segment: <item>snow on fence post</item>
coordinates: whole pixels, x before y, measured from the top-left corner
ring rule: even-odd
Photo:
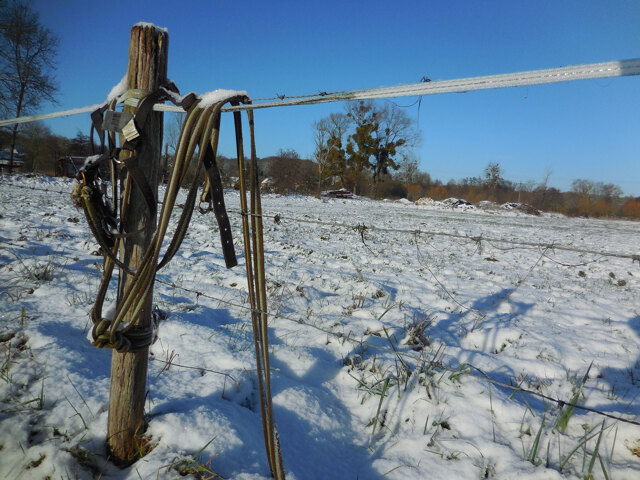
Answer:
[[[138,448],[135,435],[144,425],[144,404],[146,388],[148,357],[148,346],[128,353],[119,353],[114,349],[112,355],[107,445],[111,458],[115,463],[126,465],[135,461]],[[135,24],[131,30],[127,76],[127,88],[151,92],[167,81],[168,32],[149,24]],[[150,242],[156,226],[156,218],[149,218],[149,211],[143,195],[134,182],[126,215],[125,228],[127,232],[141,232],[126,239],[120,253],[122,261],[136,271]],[[140,142],[135,150],[157,202],[157,189],[162,143],[163,113],[152,112],[142,129]],[[151,322],[152,293],[139,321],[140,328],[148,327]],[[123,290],[133,279],[121,270],[118,291],[118,302]],[[125,107],[125,111],[134,112],[133,107]],[[131,319],[128,314],[124,321]]]

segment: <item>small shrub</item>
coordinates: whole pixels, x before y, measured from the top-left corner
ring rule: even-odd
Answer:
[[[411,346],[412,350],[417,351],[422,351],[425,347],[430,345],[430,340],[425,331],[432,325],[432,320],[427,316],[422,317],[416,316],[407,328],[407,335],[404,344]]]
[[[32,265],[28,265],[22,262],[22,275],[27,279],[32,281],[41,282],[48,282],[53,280],[54,266],[51,260],[45,263],[39,262]]]

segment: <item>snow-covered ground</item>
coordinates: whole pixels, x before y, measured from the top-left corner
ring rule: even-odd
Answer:
[[[640,253],[640,223],[528,215],[515,211],[447,208],[441,205],[264,195],[265,241],[269,295],[273,401],[288,479],[528,479],[583,478],[590,472],[597,478],[640,479],[640,426],[575,409],[563,434],[555,422],[568,408],[507,386],[519,387],[567,402],[580,390],[577,404],[637,422],[640,415],[640,263],[624,258],[434,235],[430,232],[489,237],[635,255]],[[195,214],[186,241],[169,266],[159,272],[156,286],[154,304],[168,316],[159,324],[157,341],[152,345],[146,410],[153,451],[124,471],[108,463],[104,455],[111,353],[90,346],[88,316],[101,274],[101,258],[92,254],[97,248],[82,215],[70,203],[70,180],[17,177],[0,179],[0,478],[89,478],[122,479],[180,478],[178,465],[203,465],[227,479],[269,479],[261,428],[242,252],[237,192],[226,192],[240,266],[225,270],[214,216]]]

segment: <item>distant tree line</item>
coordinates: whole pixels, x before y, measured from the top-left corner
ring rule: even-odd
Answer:
[[[263,191],[284,194],[318,195],[321,190],[356,187],[360,195],[376,198],[400,199],[405,198],[414,201],[424,197],[441,200],[451,197],[461,198],[473,203],[485,200],[499,203],[514,202],[528,204],[542,211],[563,213],[571,216],[640,218],[640,198],[626,197],[617,185],[584,179],[574,179],[570,190],[565,192],[548,185],[552,173],[548,170],[541,182],[513,182],[505,179],[503,171],[498,163],[489,163],[479,176],[444,182],[432,179],[428,173],[419,170],[418,161],[408,150],[386,172],[380,171],[373,180],[374,171],[372,167],[347,173],[346,182],[338,175],[329,176],[326,170],[336,168],[329,163],[323,163],[313,159],[303,159],[294,149],[282,149],[275,155],[258,159],[258,173],[263,183]],[[91,154],[90,138],[79,131],[73,139],[53,134],[49,128],[39,122],[24,125],[17,137],[16,144],[22,153],[26,171],[54,175],[58,159],[65,156],[86,156]],[[217,161],[223,180],[228,187],[237,187],[238,170],[236,158],[219,155]],[[11,132],[0,130],[0,149],[11,143]],[[190,172],[185,181],[185,186],[195,181],[195,172]],[[173,152],[166,149],[166,165],[170,165]]]
[[[541,182],[512,182],[504,178],[503,171],[498,163],[488,163],[481,176],[448,181],[447,185],[438,180],[432,180],[428,173],[420,171],[413,149],[421,140],[413,121],[393,103],[347,102],[346,113],[334,113],[314,123],[313,128],[315,144],[314,156],[319,193],[325,187],[343,187],[360,194],[376,198],[407,198],[413,201],[423,197],[441,200],[451,197],[463,198],[473,204],[481,201],[526,203],[540,210],[576,216],[605,217],[621,216],[640,218],[640,198],[623,197],[623,192],[617,185],[576,178],[568,193],[549,186],[551,171],[547,171]]]
[[[89,137],[79,131],[74,138],[69,138],[59,135],[53,134],[47,126],[40,122],[24,124],[14,139],[11,131],[0,130],[0,150],[7,151],[12,145],[19,154],[24,163],[23,171],[55,176],[58,159],[67,156],[87,156],[91,154],[91,149]]]
[[[565,192],[548,185],[552,172],[548,170],[540,182],[513,182],[504,178],[503,170],[498,163],[489,163],[479,176],[441,182],[418,168],[418,161],[409,145],[416,144],[412,123],[393,108],[382,109],[371,103],[360,103],[350,105],[346,114],[333,114],[314,123],[315,147],[313,159],[303,159],[294,149],[282,149],[272,156],[258,159],[258,173],[263,183],[263,191],[285,194],[319,195],[321,191],[342,188],[373,198],[406,199],[414,201],[424,197],[441,200],[451,197],[462,198],[474,204],[484,200],[499,203],[514,202],[527,204],[543,211],[563,213],[572,216],[640,218],[640,198],[626,197],[617,185],[584,179],[574,179],[570,190]],[[26,171],[54,175],[58,159],[65,156],[86,156],[92,154],[89,137],[79,131],[73,139],[54,134],[41,122],[23,125],[14,142],[22,154]],[[220,155],[217,160],[223,181],[229,187],[237,187],[237,159]],[[165,165],[170,167],[177,137],[176,132],[166,134]],[[12,131],[0,129],[0,150],[13,143]],[[196,180],[194,171],[190,171],[185,180],[185,186]],[[172,128],[179,132],[179,119]],[[399,128],[400,134],[390,135]]]
[[[325,189],[345,188],[357,194],[378,198],[407,198],[414,201],[424,197],[440,200],[450,197],[462,198],[473,203],[485,200],[498,203],[513,202],[525,203],[543,211],[558,212],[575,216],[640,218],[640,198],[625,197],[617,185],[584,179],[574,179],[570,191],[564,192],[549,186],[550,170],[540,182],[512,182],[505,179],[499,163],[489,163],[480,176],[448,181],[446,185],[420,170],[413,150],[420,143],[420,135],[414,120],[392,102],[356,101],[346,103],[344,112],[333,113],[313,124],[314,150],[312,159],[302,159],[295,150],[281,149],[276,155],[259,160],[259,174],[265,181],[263,189],[283,194],[297,193],[319,195]],[[59,41],[56,35],[40,23],[38,16],[24,0],[0,1],[0,118],[16,117],[33,112],[45,102],[54,102],[57,89],[55,78],[55,62]],[[53,133],[42,122],[0,128],[0,151],[8,155],[11,169],[17,151],[27,171],[55,175],[58,158],[66,156],[86,156],[92,153],[89,137],[81,132],[71,139]],[[183,116],[177,115],[166,123],[163,171],[167,171],[177,144]],[[223,180],[232,187],[238,176],[236,159],[220,156],[218,162]],[[186,185],[194,182],[196,173],[193,167],[184,180]]]
[[[502,170],[498,163],[490,163],[485,169],[483,176],[467,178],[457,181],[451,180],[445,185],[436,181],[427,191],[427,196],[439,200],[449,197],[463,198],[472,203],[486,200],[498,203],[514,202],[528,204],[542,211],[563,213],[570,216],[611,217],[619,216],[640,218],[640,199],[623,196],[623,192],[617,185],[583,179],[574,179],[570,191],[564,192],[548,185],[551,172],[548,170],[541,182],[512,182],[504,178]]]

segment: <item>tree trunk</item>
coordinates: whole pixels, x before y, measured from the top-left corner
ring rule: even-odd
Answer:
[[[17,135],[19,127],[17,123],[13,125],[11,137],[10,148],[9,166],[8,170],[10,174],[14,171],[14,153],[17,140]],[[24,91],[26,87],[22,86],[20,92],[17,105],[16,112],[16,118],[19,118],[22,112],[22,106],[24,99]]]
[[[114,350],[112,356],[110,398],[108,425],[108,450],[114,462],[125,465],[132,463],[138,458],[139,443],[136,439],[136,433],[144,428],[144,404],[146,388],[148,347],[127,353],[120,353]],[[131,31],[127,77],[127,88],[153,91],[166,82],[168,49],[168,33],[153,26],[135,25]],[[136,271],[155,231],[156,218],[147,218],[149,214],[143,195],[133,183],[129,207],[126,213],[125,231],[140,233],[126,239],[121,254],[122,261]],[[137,149],[137,155],[144,168],[144,172],[157,200],[157,187],[162,144],[163,118],[161,113],[152,112],[142,128],[141,139]],[[140,318],[140,329],[150,326],[152,295]],[[118,297],[133,279],[121,271]],[[142,228],[151,223],[153,228]]]
[[[14,169],[14,154],[16,142],[17,138],[18,124],[14,124],[12,130],[10,145],[9,160],[8,173],[11,174]]]

